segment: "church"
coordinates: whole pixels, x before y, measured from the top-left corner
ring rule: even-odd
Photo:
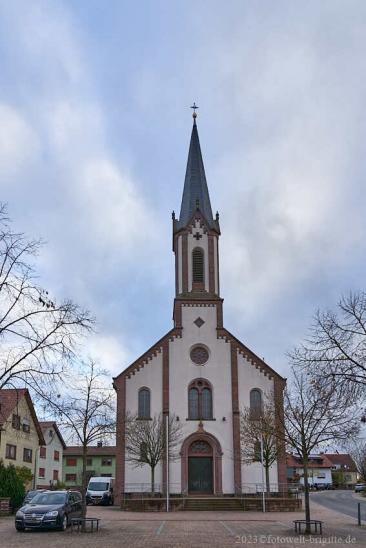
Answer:
[[[116,502],[120,500],[121,494],[136,491],[136,486],[150,483],[150,468],[147,464],[137,468],[126,458],[124,427],[127,412],[145,420],[157,416],[175,416],[182,424],[183,435],[178,449],[178,458],[168,464],[164,460],[156,467],[155,480],[161,493],[182,494],[227,495],[241,493],[249,486],[261,483],[263,470],[260,462],[244,463],[241,457],[240,424],[240,409],[262,406],[264,397],[276,398],[276,402],[281,402],[286,381],[267,364],[225,328],[223,318],[223,299],[220,294],[220,273],[219,246],[220,230],[219,215],[213,216],[197,127],[197,114],[195,109],[179,218],[172,215],[173,250],[175,255],[175,297],[173,307],[173,328],[113,380],[117,395]],[[281,448],[277,460],[270,468],[270,482],[278,486],[286,484],[286,467],[285,452]]]

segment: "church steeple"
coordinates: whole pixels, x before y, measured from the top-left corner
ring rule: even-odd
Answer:
[[[219,267],[218,242],[220,231],[218,214],[213,218],[209,194],[196,123],[196,111],[197,107],[194,103],[193,123],[179,219],[176,219],[173,212],[173,248],[176,259],[176,297],[196,300],[219,299]]]
[[[187,226],[196,210],[200,211],[209,227],[214,229],[219,232],[218,219],[214,220],[213,216],[205,173],[197,127],[196,120],[197,115],[195,111],[198,107],[194,104],[193,122],[191,137],[188,156],[184,186],[179,219],[176,224],[176,231]]]

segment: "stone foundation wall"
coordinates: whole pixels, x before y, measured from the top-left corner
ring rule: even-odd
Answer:
[[[10,513],[10,499],[8,498],[0,498],[0,516],[9,515]]]

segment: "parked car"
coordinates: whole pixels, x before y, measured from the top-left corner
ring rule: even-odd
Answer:
[[[28,490],[23,501],[23,506],[29,503],[37,494],[47,491],[46,489],[37,489],[33,490]]]
[[[113,492],[114,484],[114,478],[110,477],[91,477],[88,486],[86,494],[86,500],[87,504],[114,505],[114,496]]]
[[[70,523],[72,517],[80,517],[82,514],[82,497],[80,492],[76,491],[47,491],[35,495],[31,502],[21,507],[17,512],[15,518],[15,526],[18,532],[26,529],[43,528],[58,528],[64,531]]]
[[[366,486],[364,483],[357,483],[354,488],[354,491],[357,492],[361,492],[365,490]]]

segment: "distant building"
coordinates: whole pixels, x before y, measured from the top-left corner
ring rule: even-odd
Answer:
[[[310,455],[308,466],[308,481],[310,486],[317,486],[332,485],[332,463],[326,454],[323,453],[318,455]],[[294,482],[304,484],[304,472],[302,460],[297,455],[287,454],[287,470],[289,482]]]
[[[40,423],[45,441],[45,445],[40,446],[37,453],[37,471],[36,484],[38,488],[49,488],[57,483],[58,480],[62,482],[63,451],[66,447],[66,445],[56,423],[52,421],[45,421]]]
[[[87,472],[88,478],[93,476],[110,477],[115,477],[116,461],[116,446],[94,446],[88,447],[87,456]],[[67,487],[80,487],[82,483],[82,446],[74,446],[65,448],[63,455],[63,480]]]
[[[23,466],[29,468],[35,478],[37,455],[39,446],[45,444],[43,433],[39,422],[37,418],[31,398],[27,389],[0,389],[0,459],[6,465]]]
[[[358,480],[358,474],[356,465],[352,458],[349,454],[328,454],[327,452],[326,457],[330,460],[332,465],[332,469],[333,483],[342,486],[350,488],[356,484]]]

